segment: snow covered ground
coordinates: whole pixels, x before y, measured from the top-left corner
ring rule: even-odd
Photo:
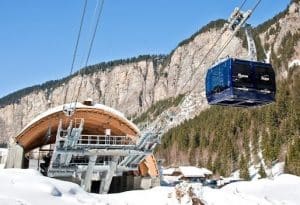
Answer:
[[[233,183],[223,187],[220,191],[224,194],[233,197],[226,199],[229,201],[224,204],[253,204],[268,205],[275,204],[273,205],[286,204],[295,205],[300,203],[300,177],[295,176],[286,174],[277,176],[272,179],[264,179],[248,182],[243,182]],[[232,199],[238,199],[237,201]],[[219,204],[218,202],[214,204]]]
[[[188,190],[189,186],[193,187],[195,195],[201,199],[205,204],[210,205],[278,205],[299,205],[300,199],[300,177],[284,174],[283,175],[277,176],[273,179],[265,179],[248,182],[238,182],[230,184],[220,189],[212,189],[208,187],[202,187],[201,184],[184,184],[188,187],[182,190]],[[168,204],[192,204],[192,201],[186,193],[182,198],[180,203],[176,198],[175,187],[157,187],[150,190],[144,191],[133,191],[117,194],[101,195],[100,198],[107,204],[125,205],[128,204],[138,205],[143,204],[160,204],[164,205]]]
[[[34,170],[28,169],[0,169],[0,205],[48,205],[61,204],[68,205],[91,204],[101,204],[100,199],[95,196],[85,192],[77,185],[73,183],[57,180],[42,176],[39,172]]]
[[[91,194],[85,192],[77,185],[73,183],[56,180],[42,176],[35,170],[5,169],[0,171],[0,204],[3,205],[38,205],[69,204],[75,205],[79,204],[94,205],[150,205],[192,204],[192,201],[186,192],[181,198],[181,202],[178,201],[178,190],[189,190],[192,186],[194,195],[200,198],[207,205],[262,205],[297,205],[300,201],[300,177],[284,174],[276,176],[272,179],[264,179],[248,182],[238,182],[227,185],[220,189],[212,189],[208,187],[204,187],[200,184],[182,184],[176,187],[156,187],[150,190],[129,191],[124,193],[103,195]]]

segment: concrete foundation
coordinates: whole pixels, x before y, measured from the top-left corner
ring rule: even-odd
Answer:
[[[143,177],[142,179],[141,177],[140,188],[143,189],[149,189],[160,185],[160,181],[159,177]]]
[[[149,189],[153,187],[161,185],[159,183],[160,181],[158,177],[156,178],[147,177],[135,176],[130,175],[128,176],[124,175],[126,176],[113,176],[111,184],[108,193],[118,193],[126,191],[135,190],[145,189]],[[101,181],[92,181],[91,192],[94,193],[99,193]]]
[[[131,176],[126,176],[126,191],[129,190],[134,190],[135,189],[134,186],[134,176],[130,175]]]
[[[151,184],[152,186],[152,181],[151,177],[145,177],[141,179],[141,181],[140,188],[143,189],[148,189],[152,187]]]
[[[134,182],[133,181],[134,184],[133,185],[134,189],[141,189],[141,177],[139,176],[134,176],[134,180],[133,178]]]

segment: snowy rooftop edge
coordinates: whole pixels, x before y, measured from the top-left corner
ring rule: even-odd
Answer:
[[[73,102],[73,103],[66,104],[57,106],[58,107],[51,108],[44,112],[38,115],[23,128],[18,134],[18,135],[28,128],[29,127],[36,122],[49,115],[62,111],[65,106],[72,106],[76,105],[76,109],[79,108],[96,109],[103,110],[107,112],[111,113],[115,115],[123,120],[136,130],[138,134],[140,134],[140,130],[139,129],[134,123],[127,119],[123,113],[115,109],[102,104],[96,103],[95,104],[91,106],[82,104],[83,103],[77,102],[78,103]]]
[[[172,168],[164,169],[163,171],[163,175],[172,175],[173,173],[173,172],[177,171],[181,172],[184,177],[205,177],[205,175],[211,175],[212,173],[211,171],[205,168],[200,168],[192,166],[180,166],[177,168]]]

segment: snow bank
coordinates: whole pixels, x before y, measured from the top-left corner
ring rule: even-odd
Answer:
[[[299,204],[300,198],[300,177],[284,174],[279,176],[275,176],[274,179],[264,179],[248,182],[238,182],[227,185],[221,189],[212,189],[208,187],[204,187],[198,183],[186,184],[181,184],[175,187],[158,187],[148,190],[130,191],[117,194],[100,195],[87,193],[74,183],[62,181],[42,176],[37,171],[28,169],[27,170],[15,169],[5,169],[0,171],[0,205],[14,205],[18,204],[29,205],[52,205],[56,204],[63,205],[77,205],[81,204],[92,205],[157,205],[180,205],[178,204],[192,205],[192,199],[187,191],[192,186],[193,195],[199,198],[207,205],[278,205],[276,204],[294,205]],[[178,186],[182,190],[184,195],[178,201]]]
[[[62,204],[66,205],[93,204],[101,204],[100,199],[84,191],[76,184],[68,182],[58,180],[42,176],[39,172],[34,170],[28,169],[4,169],[0,171],[0,205],[12,205],[16,204],[31,205],[47,205]]]
[[[117,194],[100,195],[99,198],[100,196],[101,201],[105,201],[105,205],[174,205],[178,204],[176,198],[172,197],[172,193],[174,189],[174,187],[155,187],[155,188],[148,190],[129,191]]]
[[[212,189],[208,187],[203,187],[200,183],[183,184],[177,185],[176,188],[172,187],[157,187],[150,190],[140,191],[131,191],[118,194],[100,195],[101,200],[110,205],[125,205],[130,204],[134,205],[149,204],[164,205],[179,204],[192,205],[192,200],[187,192],[191,186],[195,196],[199,197],[206,205],[278,205],[276,204],[294,205],[299,204],[300,198],[300,177],[285,174],[285,175],[276,176],[274,180],[266,179],[248,182],[238,182],[230,184],[221,189]],[[179,202],[178,198],[178,193],[175,191],[179,188],[183,194]]]
[[[228,185],[221,189],[220,191],[227,195],[232,195],[236,196],[241,199],[246,199],[248,202],[248,204],[285,204],[294,205],[299,204],[300,200],[300,177],[295,176],[286,174],[277,176],[273,180],[269,179],[263,179],[255,181],[247,182],[239,182]],[[239,204],[244,204],[243,202]]]

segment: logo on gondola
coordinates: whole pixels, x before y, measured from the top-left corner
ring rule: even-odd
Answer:
[[[238,78],[248,78],[249,76],[244,74],[238,73]]]
[[[269,75],[263,75],[262,77],[261,75],[261,80],[264,81],[269,81],[270,80]]]

